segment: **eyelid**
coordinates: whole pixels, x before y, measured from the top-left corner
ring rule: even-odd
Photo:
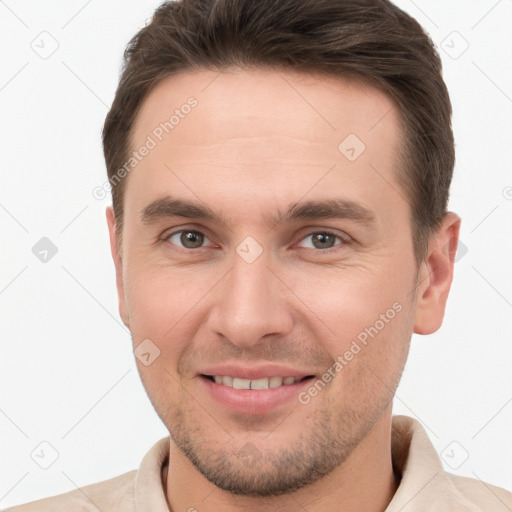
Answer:
[[[332,247],[324,249],[302,247],[302,249],[307,249],[322,253],[326,252],[335,251],[337,247],[343,246],[349,244],[354,241],[351,236],[344,232],[340,233],[330,228],[313,228],[309,227],[307,232],[299,239],[299,243],[315,234],[326,234],[334,237],[340,240],[340,242]],[[198,233],[204,236],[205,239],[212,242],[211,238],[206,232],[207,230],[202,227],[200,228],[186,226],[184,227],[174,228],[164,231],[160,238],[161,241],[168,242],[182,250],[189,251],[203,249],[207,248],[209,246],[203,246],[193,249],[182,247],[169,241],[170,237],[177,234],[188,231]]]
[[[188,226],[190,227],[185,226],[185,227],[176,228],[172,228],[163,232],[163,234],[159,237],[159,241],[163,242],[167,242],[177,247],[182,250],[187,251],[197,251],[209,247],[208,245],[200,247],[193,249],[186,248],[169,241],[170,237],[183,232],[192,232],[201,234],[204,238],[210,242],[212,241],[209,235],[204,231],[208,230]]]
[[[337,248],[347,245],[354,241],[349,235],[345,233],[341,234],[331,229],[327,228],[319,228],[311,229],[311,227],[306,234],[300,238],[299,243],[303,241],[307,238],[315,234],[326,234],[334,237],[342,241],[332,247],[324,249],[310,248],[306,248],[302,247],[302,249],[307,249],[312,250],[316,252],[326,253],[337,250]]]

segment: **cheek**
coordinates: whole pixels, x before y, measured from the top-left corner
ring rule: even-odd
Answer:
[[[149,339],[158,347],[159,355],[151,369],[139,364],[140,375],[147,375],[148,383],[156,379],[169,384],[168,389],[172,388],[174,380],[169,374],[177,378],[178,364],[192,341],[197,335],[198,326],[204,324],[208,311],[206,307],[208,290],[212,288],[218,277],[201,272],[183,268],[178,269],[162,266],[130,269],[132,278],[128,281],[125,291],[130,319],[130,329],[134,348],[144,340]]]
[[[127,272],[129,277],[125,286],[125,295],[132,325],[137,329],[143,327],[157,333],[161,336],[169,329],[182,317],[187,314],[198,300],[201,290],[197,282],[197,274],[193,275],[183,271],[166,268],[150,269],[139,266],[136,268],[129,268]]]
[[[388,269],[347,269],[329,273],[319,268],[318,277],[313,272],[305,273],[295,279],[293,290],[298,297],[302,298],[308,309],[301,307],[303,322],[307,317],[312,341],[318,343],[337,365],[330,371],[337,375],[335,387],[339,389],[350,389],[354,396],[364,396],[370,399],[373,392],[379,394],[383,382],[395,382],[404,365],[412,330],[410,305],[409,286],[405,271],[401,274],[397,272],[391,284]]]
[[[177,373],[178,363],[192,336],[190,329],[193,328],[188,315],[198,299],[189,282],[188,287],[183,279],[179,279],[179,272],[159,271],[149,271],[140,266],[136,269],[132,266],[128,272],[131,277],[125,287],[125,291],[130,319],[130,328],[133,346],[135,351],[137,367],[143,384],[155,408],[160,414],[164,414],[170,403],[175,404],[180,400],[180,380]],[[151,353],[158,354],[148,366],[136,355],[138,351],[145,352],[148,346]],[[140,345],[141,349],[136,349]]]
[[[317,276],[313,271],[296,275],[293,279],[289,276],[288,281],[293,282],[292,292],[308,309],[301,308],[310,320],[325,330],[332,339],[350,339],[358,335],[364,328],[372,326],[379,318],[381,314],[386,315],[387,310],[391,310],[387,316],[394,319],[397,307],[393,308],[393,304],[398,303],[402,304],[408,292],[407,286],[395,279],[392,287],[388,281],[388,272],[381,270],[353,269],[347,268],[329,272],[324,269],[320,269]]]

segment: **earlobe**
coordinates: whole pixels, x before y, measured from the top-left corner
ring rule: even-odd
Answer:
[[[124,324],[129,328],[129,324],[124,289],[122,256],[119,246],[118,248],[117,231],[117,224],[116,224],[114,211],[112,207],[108,206],[106,209],[106,216],[109,233],[110,244],[112,257],[114,263],[116,276],[116,283],[119,305],[119,312]]]
[[[437,331],[442,324],[447,300],[453,278],[454,264],[459,236],[461,219],[454,212],[448,212],[444,218],[439,229],[430,239],[427,257],[421,265],[416,291],[416,306],[414,332],[418,334],[431,334]]]

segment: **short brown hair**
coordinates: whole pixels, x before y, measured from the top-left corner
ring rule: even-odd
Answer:
[[[403,122],[403,139],[400,144],[397,178],[405,191],[412,210],[412,230],[416,262],[422,261],[426,255],[429,237],[435,232],[446,212],[455,158],[451,118],[452,109],[447,89],[442,77],[441,61],[431,39],[414,19],[387,0],[181,0],[165,2],[156,10],[151,22],[133,37],[125,50],[122,73],[113,104],[106,118],[103,130],[103,147],[109,181],[112,185],[112,198],[119,236],[122,230],[124,180],[114,184],[113,178],[129,157],[131,131],[138,112],[146,97],[163,78],[188,70],[199,69],[221,70],[230,66],[247,67],[267,67],[361,79],[385,91],[397,103]]]

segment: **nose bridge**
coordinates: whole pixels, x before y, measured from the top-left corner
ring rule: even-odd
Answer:
[[[251,258],[246,258],[247,253],[254,249],[249,246],[249,250],[245,253],[238,248],[232,260],[232,268],[223,283],[213,311],[210,326],[215,331],[236,345],[247,346],[257,343],[263,336],[271,334],[277,335],[286,333],[291,327],[291,316],[286,302],[281,299],[283,291],[278,279],[269,268],[270,259],[263,251],[253,260],[254,252]],[[242,248],[248,249],[241,244]]]
[[[251,309],[256,310],[256,308],[262,309],[265,305],[265,301],[259,300],[265,297],[270,299],[273,294],[272,291],[273,287],[269,278],[271,274],[268,268],[268,261],[266,257],[262,256],[256,261],[249,263],[237,256],[233,262],[233,268],[229,279],[231,288],[230,294],[236,303],[243,307],[254,305]]]

